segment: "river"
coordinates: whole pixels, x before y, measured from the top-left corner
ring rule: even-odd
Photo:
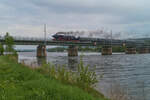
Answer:
[[[103,56],[99,53],[92,53],[84,52],[82,53],[80,52],[78,57],[68,57],[66,52],[48,52],[47,55],[47,61],[57,65],[61,64],[61,65],[65,64],[68,68],[72,70],[76,70],[77,68],[76,66],[78,62],[79,64],[80,59],[80,55],[83,55],[83,61],[85,65],[89,65],[92,70],[94,67],[97,75],[101,75],[104,76],[98,79],[100,80],[97,85],[96,89],[100,91],[105,95],[109,97],[111,95],[111,91],[112,91],[118,95],[127,95],[129,100],[150,100],[150,54],[137,54],[129,55],[118,53],[114,53],[113,55]],[[36,52],[19,52],[19,62],[24,61],[24,62],[29,64],[34,62],[35,64],[38,60],[39,65],[40,64],[40,60],[36,58]]]

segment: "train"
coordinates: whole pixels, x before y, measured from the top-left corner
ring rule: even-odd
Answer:
[[[86,42],[90,43],[89,42],[93,44],[93,45],[97,45],[97,43],[104,44],[111,44],[111,39],[107,39],[107,40],[102,38],[98,38],[86,37],[82,37],[73,35],[71,32],[57,32],[56,34],[52,35],[53,39],[53,41],[64,41],[77,42],[81,42],[88,43]]]
[[[60,41],[67,41],[80,42],[80,37],[77,37],[73,35],[68,32],[69,33],[65,32],[58,32],[52,36],[53,38],[53,40]]]
[[[104,39],[100,38],[102,39],[98,38],[94,38],[90,37],[92,38],[88,37],[82,37],[73,35],[71,32],[57,32],[56,34],[52,35],[54,41],[66,41],[79,42],[93,42],[100,41],[98,42],[102,41],[106,40]]]
[[[97,43],[102,44],[111,44],[116,45],[123,44],[121,45],[125,44],[129,44],[127,45],[131,44],[132,44],[132,45],[137,43],[137,41],[131,40],[124,40],[110,39],[98,38],[86,37],[82,37],[73,35],[73,33],[69,32],[58,32],[52,36],[54,41],[64,41],[79,42],[88,42],[89,43],[90,42],[94,44],[95,46]],[[140,44],[142,44],[144,43],[140,41]]]
[[[57,32],[56,34],[52,35],[54,41],[67,41],[76,42],[109,42],[110,44],[111,40],[112,39],[107,39],[108,40],[106,41],[107,40],[103,38],[98,38],[86,37],[82,37],[73,35],[73,33],[69,32]]]

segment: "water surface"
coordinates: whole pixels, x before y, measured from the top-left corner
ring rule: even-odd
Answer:
[[[133,97],[134,99],[135,100],[150,100],[150,54],[137,54],[129,55],[118,53],[112,54],[114,55],[103,56],[99,53],[79,53],[79,56],[77,57],[69,57],[68,58],[67,53],[57,52],[50,52],[48,53],[47,54],[47,61],[50,62],[51,62],[57,65],[61,64],[61,65],[65,64],[68,68],[72,70],[76,70],[77,68],[76,66],[78,62],[79,64],[80,59],[80,55],[84,55],[83,57],[83,61],[85,65],[89,65],[91,70],[96,66],[95,70],[98,76],[99,75],[103,75],[103,77],[99,79],[100,81],[97,85],[97,89],[102,92],[107,96],[111,95],[110,94],[110,91],[118,91],[117,88],[122,89],[123,93],[124,93],[130,97]],[[40,61],[40,60],[36,58],[36,53],[34,52],[20,52],[19,55],[19,61],[25,60],[24,61],[27,63]],[[131,98],[128,100],[132,100]]]

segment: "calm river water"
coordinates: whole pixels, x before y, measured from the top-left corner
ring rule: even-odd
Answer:
[[[79,55],[84,55],[83,58],[84,63],[85,65],[89,65],[91,69],[96,67],[96,71],[97,75],[103,75],[103,76],[98,83],[96,88],[107,96],[110,96],[111,92],[111,91],[115,91],[116,94],[122,94],[122,92],[130,97],[129,100],[150,100],[150,54],[141,54],[129,55],[121,54],[117,53],[112,55],[106,56],[101,56],[101,54],[99,53],[87,53],[83,52],[85,53],[79,53]],[[67,53],[57,52],[50,52],[48,53],[47,54],[47,61],[58,65],[61,64],[65,64],[68,68],[72,70],[76,70],[77,68],[76,66],[80,59],[80,56],[76,57],[67,57]],[[30,64],[34,62],[35,63],[38,61],[40,64],[40,60],[36,58],[36,53],[34,52],[20,52],[19,55],[19,60],[20,62],[23,61],[26,63]]]

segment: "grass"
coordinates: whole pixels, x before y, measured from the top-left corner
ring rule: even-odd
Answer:
[[[88,66],[84,66],[82,59],[82,56],[80,62],[77,67],[79,69],[75,72],[70,71],[72,70],[65,69],[65,66],[57,66],[57,67],[53,64],[48,63],[50,64],[43,63],[41,67],[35,69],[39,72],[43,74],[47,75],[56,79],[57,80],[58,80],[63,83],[70,85],[76,86],[80,88],[86,92],[88,92],[88,93],[93,95],[94,97],[98,97],[102,98],[103,97],[104,99],[104,95],[100,93],[96,90],[94,89],[95,85],[98,81],[96,73],[94,71],[90,71],[88,68]]]
[[[72,85],[66,84],[46,74],[43,74],[35,70],[30,69],[25,66],[21,64],[18,64],[16,60],[14,58],[7,56],[0,56],[0,100],[107,100],[102,97],[95,97],[91,94],[76,86],[77,85]]]

